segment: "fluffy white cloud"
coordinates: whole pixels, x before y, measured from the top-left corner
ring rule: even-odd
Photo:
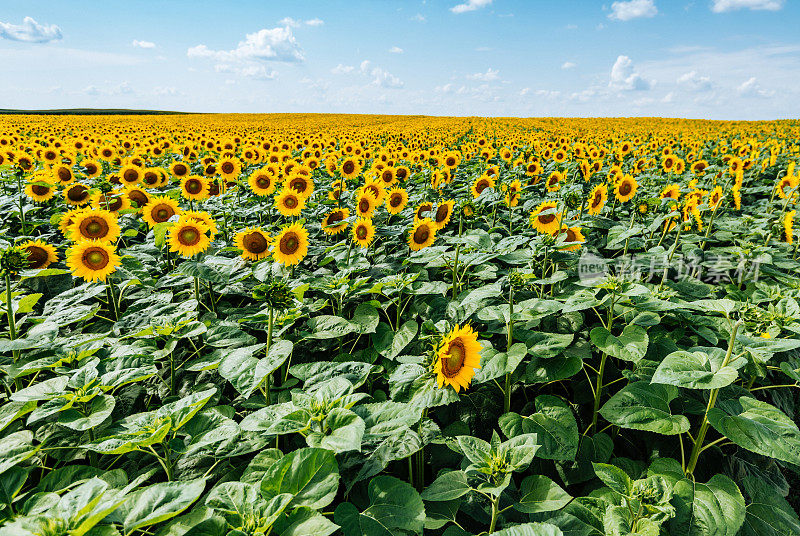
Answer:
[[[712,89],[712,83],[710,78],[706,76],[699,76],[695,70],[686,73],[677,78],[677,84],[678,84],[692,91],[706,91]]]
[[[355,68],[352,66],[340,64],[337,65],[337,66],[330,70],[334,74],[346,74],[352,72]]]
[[[635,71],[632,60],[628,56],[620,55],[613,66],[611,72],[609,87],[618,90],[648,90],[653,86],[652,82],[642,77],[639,73]]]
[[[612,3],[611,8],[611,12],[608,16],[609,19],[622,21],[626,21],[638,18],[649,18],[655,16],[658,12],[653,0],[631,0],[627,1],[617,1]]]
[[[524,96],[528,94],[530,92],[530,88],[528,87],[524,87],[526,88],[521,89],[519,93],[520,96]]]
[[[474,11],[487,6],[491,4],[492,0],[467,0],[467,2],[456,5],[450,8],[450,11],[456,14],[459,14]]]
[[[323,20],[318,18],[313,18],[315,19],[306,20],[305,23],[306,25],[314,27],[321,26],[325,23],[324,22]]]
[[[262,29],[257,32],[246,35],[246,39],[240,42],[236,48],[231,50],[213,50],[204,45],[199,45],[189,48],[187,52],[188,57],[210,59],[222,63],[228,63],[248,61],[264,61],[303,62],[304,58],[302,51],[289,26],[268,29]]]
[[[763,89],[758,82],[756,77],[750,77],[750,78],[737,87],[737,93],[742,96],[749,97],[754,97],[767,98],[771,97],[776,93],[772,90]]]
[[[364,60],[360,65],[360,71],[372,77],[371,85],[373,85],[389,89],[395,89],[403,87],[404,83],[397,77],[382,68],[372,65],[370,61]]]
[[[475,73],[467,76],[467,78],[472,80],[487,81],[493,81],[499,79],[499,70],[488,68],[485,73]]]
[[[776,11],[783,8],[784,0],[713,0],[712,9],[713,13],[720,13],[743,9]]]
[[[404,53],[404,50],[401,48],[397,46],[394,46],[389,49],[389,53],[400,54]]]
[[[62,37],[61,29],[56,25],[45,25],[37,23],[32,17],[25,17],[21,25],[17,25],[9,23],[0,22],[0,38],[18,41],[34,43],[43,43],[61,39]]]
[[[155,43],[149,41],[137,40],[133,40],[132,45],[133,46],[138,48],[147,49],[152,49],[156,47]]]
[[[567,70],[575,68],[577,65],[576,63],[570,62],[569,61],[562,64],[561,67],[562,70]]]

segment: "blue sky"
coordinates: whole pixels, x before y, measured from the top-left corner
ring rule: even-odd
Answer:
[[[0,4],[0,108],[121,107],[217,112],[321,112],[515,116],[652,116],[727,119],[800,118],[800,7],[796,0],[635,0],[610,2],[521,0],[335,1],[156,1],[116,2],[5,0]]]

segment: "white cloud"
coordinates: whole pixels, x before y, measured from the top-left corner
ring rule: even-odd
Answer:
[[[373,85],[389,89],[395,89],[403,87],[404,83],[397,77],[379,67],[373,67],[370,61],[364,60],[360,65],[360,70],[363,74],[367,74],[373,78],[371,85]]]
[[[240,66],[229,64],[217,64],[215,67],[215,71],[221,73],[232,73],[244,77],[256,80],[269,80],[273,79],[277,76],[277,72],[273,70],[267,70],[264,65],[256,64],[248,64]]]
[[[324,22],[323,20],[318,18],[313,18],[315,19],[306,20],[305,23],[306,25],[314,27],[321,26],[325,23]]]
[[[133,46],[138,48],[147,49],[152,49],[156,47],[155,43],[149,41],[137,40],[133,40],[132,45]]]
[[[435,92],[442,93],[449,93],[453,92],[453,83],[449,83],[441,86],[436,86],[434,89]]]
[[[247,61],[267,61],[300,62],[304,61],[303,53],[289,26],[270,29],[262,29],[257,32],[246,35],[246,39],[240,42],[236,48],[231,50],[213,50],[204,45],[199,45],[189,48],[187,52],[188,57],[211,59],[221,63],[227,63]]]
[[[397,46],[394,46],[389,49],[389,53],[400,54],[404,53],[404,50],[401,48]]]
[[[661,100],[661,102],[666,104],[671,103],[673,102],[674,96],[674,92],[670,92],[664,96]]]
[[[611,8],[612,12],[608,16],[609,19],[621,21],[626,21],[638,18],[650,18],[656,15],[658,12],[653,0],[631,0],[627,1],[617,1],[612,3]]]
[[[0,22],[0,38],[18,41],[34,43],[44,43],[61,39],[62,37],[61,29],[56,25],[44,25],[37,23],[32,17],[24,17],[23,21],[21,25],[17,25],[9,23]]]
[[[182,94],[178,89],[172,86],[168,86],[164,87],[162,86],[158,86],[153,89],[153,93],[157,96],[177,96]]]
[[[493,81],[499,79],[499,70],[488,68],[486,73],[478,73],[467,75],[467,78],[472,80],[487,81]]]
[[[320,26],[324,24],[324,20],[317,18],[311,19],[304,21],[292,18],[293,17],[285,17],[279,21],[279,25],[292,28],[298,28],[304,25],[313,26]]]
[[[331,68],[331,73],[336,74],[346,74],[351,72],[355,69],[353,68],[355,67],[347,65],[339,64],[337,66],[332,69]]]
[[[575,68],[578,65],[575,63],[567,61],[561,65],[561,69],[563,70],[567,70]]]
[[[713,85],[710,78],[706,76],[699,76],[695,70],[686,73],[677,78],[677,84],[681,85],[690,90],[698,92],[710,90]]]
[[[711,9],[714,13],[720,13],[743,9],[776,11],[783,8],[784,0],[714,0]]]
[[[649,90],[652,86],[652,82],[642,77],[639,73],[635,72],[632,60],[628,57],[624,55],[620,55],[613,66],[609,83],[609,88],[620,90]]]
[[[468,0],[464,3],[460,4],[454,6],[450,8],[450,11],[456,14],[459,14],[474,11],[487,6],[491,4],[492,0]]]
[[[756,77],[750,77],[750,78],[737,87],[737,93],[742,96],[749,97],[754,97],[767,98],[771,97],[776,93],[772,90],[763,89],[758,82]]]

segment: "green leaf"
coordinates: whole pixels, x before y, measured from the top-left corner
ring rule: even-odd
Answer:
[[[600,327],[594,328],[590,333],[590,337],[593,344],[600,350],[613,357],[635,363],[642,359],[646,354],[648,346],[649,340],[647,332],[643,327],[636,325],[626,325],[619,337],[613,335],[606,328]]]
[[[307,444],[312,447],[319,447],[332,450],[337,453],[354,450],[361,451],[361,442],[365,428],[365,423],[359,416],[349,409],[341,408],[334,408],[328,414],[324,422],[325,432],[316,431],[309,433],[306,437]]]
[[[576,420],[569,406],[559,398],[551,395],[540,395],[535,399],[536,412],[528,417],[524,417],[512,412],[502,415],[499,420],[500,430],[509,438],[524,434],[535,433],[541,446],[536,456],[544,459],[559,460],[573,460],[577,451],[579,440],[579,434]]]
[[[751,498],[751,503],[747,505],[745,521],[740,536],[782,536],[800,534],[800,519],[785,498],[778,493],[770,484],[754,477],[747,477],[744,482],[744,486]]]
[[[385,344],[379,348],[376,343],[376,348],[381,355],[387,358],[392,359],[399,355],[412,340],[416,337],[418,330],[418,324],[413,320],[409,320],[402,324],[396,332],[392,332],[390,328],[387,331]]]
[[[167,520],[181,513],[195,502],[205,490],[205,479],[201,478],[195,480],[180,482],[165,482],[152,485],[135,493],[128,498],[125,505],[130,505],[123,523],[126,533]]]
[[[422,534],[425,517],[424,503],[414,488],[407,483],[391,476],[384,475],[373,478],[368,487],[369,507],[360,513],[352,503],[341,503],[336,509],[334,519],[341,527],[344,536],[407,536],[411,534]]]
[[[745,521],[745,500],[736,484],[726,476],[719,474],[714,476],[705,484],[685,479],[677,483],[673,489],[673,502],[677,513],[670,523],[670,534],[680,534],[688,536],[736,536]]]
[[[531,514],[541,512],[548,512],[561,509],[572,500],[572,497],[568,494],[557,484],[549,478],[543,475],[533,475],[525,478],[520,487],[520,501],[514,504],[514,508],[524,513]]]
[[[421,497],[427,501],[447,501],[459,498],[469,492],[470,487],[467,481],[467,475],[462,471],[455,470],[447,472],[441,475],[422,492]]]
[[[324,516],[311,509],[304,506],[293,511],[284,517],[277,520],[274,526],[274,533],[278,536],[328,536],[336,532],[339,527]]]
[[[307,323],[313,332],[306,337],[312,339],[327,339],[344,337],[349,334],[358,332],[362,327],[341,317],[330,315],[322,315],[311,318]]]
[[[528,353],[528,349],[525,343],[514,343],[508,350],[508,352],[498,352],[492,348],[486,346],[481,352],[481,368],[476,371],[473,380],[473,384],[479,384],[514,372],[519,365]]]
[[[593,463],[592,465],[597,476],[612,490],[624,496],[629,496],[633,487],[633,483],[630,477],[623,470],[616,466],[610,464],[600,463]]]
[[[708,414],[709,423],[720,433],[741,447],[765,456],[794,464],[800,464],[800,432],[797,425],[780,410],[769,404],[750,397],[743,396],[738,399],[720,402]]]
[[[290,507],[306,506],[319,510],[331,503],[335,497],[338,489],[339,477],[338,467],[334,453],[329,450],[317,448],[301,448],[285,456],[279,460],[267,470],[261,482],[261,492],[267,494],[291,493],[293,497],[290,503]]]
[[[0,452],[3,454],[0,457],[0,473],[3,473],[17,464],[26,460],[38,452],[42,445],[35,447],[32,445],[33,437],[33,432],[26,430],[22,430],[8,435],[0,439]]]
[[[525,523],[527,524],[516,525],[494,532],[492,536],[563,536],[563,532],[555,525],[548,523]]]
[[[113,396],[107,395],[98,395],[93,398],[88,406],[88,414],[82,413],[73,408],[60,412],[58,419],[59,423],[73,430],[80,431],[84,431],[102,424],[111,414],[115,406],[115,400]]]
[[[611,397],[603,406],[600,413],[607,421],[623,428],[653,432],[668,435],[688,432],[690,425],[688,420],[685,416],[672,414],[669,403],[678,396],[677,389],[671,386],[650,383],[646,381],[638,381],[628,385]]]
[[[650,383],[673,385],[679,387],[698,389],[718,389],[731,384],[738,378],[738,371],[729,364],[723,367],[725,352],[719,348],[712,352],[698,351],[693,352],[680,350],[667,355],[657,368]]]
[[[564,334],[558,333],[532,332],[525,341],[528,353],[542,359],[546,359],[555,357],[562,353],[573,341],[574,335],[570,333]]]
[[[356,309],[353,317],[352,322],[357,328],[357,333],[362,334],[374,333],[379,321],[379,315],[377,309],[372,304],[366,303],[361,303]]]

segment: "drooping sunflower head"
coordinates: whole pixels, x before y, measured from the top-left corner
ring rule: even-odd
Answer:
[[[117,216],[112,212],[102,209],[89,209],[82,212],[76,216],[70,230],[70,239],[76,242],[84,240],[92,240],[105,243],[112,243],[116,241],[120,234],[121,230],[117,220]]]
[[[278,262],[284,265],[289,266],[300,263],[307,254],[309,242],[307,230],[299,223],[295,223],[284,227],[272,240],[272,246],[273,258]]]
[[[171,251],[175,252],[184,257],[189,258],[196,254],[204,252],[208,247],[211,241],[208,233],[209,229],[206,225],[193,219],[182,216],[169,230],[169,237],[167,241]]]
[[[157,196],[150,199],[143,209],[143,218],[151,228],[160,223],[166,222],[173,216],[181,213],[178,202],[171,198],[166,196]]]
[[[396,187],[389,191],[385,202],[387,210],[390,214],[398,214],[405,208],[408,202],[408,194],[406,190],[402,188]]]
[[[603,183],[596,185],[590,194],[588,202],[588,214],[595,215],[599,214],[606,202],[608,195],[608,189],[606,184]]]
[[[58,260],[57,252],[55,247],[41,240],[35,240],[33,241],[27,241],[19,245],[21,249],[27,252],[28,259],[27,269],[43,269],[47,267]]]
[[[555,171],[548,177],[546,185],[547,190],[551,192],[556,191],[560,188],[560,183],[563,179],[563,174],[559,171]]]
[[[409,233],[408,244],[413,251],[418,251],[429,246],[435,241],[436,227],[435,223],[428,219],[421,219],[415,221]]]
[[[552,234],[557,232],[560,227],[560,214],[557,209],[557,203],[552,201],[548,201],[540,204],[530,215],[530,222],[532,227],[537,231],[543,234]]]
[[[281,215],[286,216],[298,216],[305,207],[306,199],[293,189],[284,187],[280,193],[275,198],[275,206]]]
[[[415,211],[415,220],[421,220],[427,218],[429,212],[431,212],[433,208],[432,203],[428,202],[424,202],[419,205]]]
[[[139,214],[145,205],[149,202],[150,196],[144,189],[134,186],[128,186],[123,191],[127,197],[131,205],[131,207],[136,209]]]
[[[346,220],[349,216],[349,210],[346,208],[339,208],[333,210],[326,215],[321,226],[324,233],[333,236],[343,231],[347,228],[348,224]]]
[[[252,227],[241,231],[236,234],[235,241],[236,245],[242,252],[242,258],[252,260],[258,260],[266,258],[270,255],[269,249],[270,241],[269,235],[261,229],[256,227]]]
[[[478,334],[468,325],[461,327],[457,325],[443,338],[437,350],[434,365],[434,371],[439,389],[450,385],[458,392],[462,389],[467,389],[475,373],[475,369],[481,368],[480,361],[481,344],[478,340]]]
[[[85,240],[75,244],[67,253],[67,263],[75,277],[82,277],[87,281],[105,281],[109,275],[113,273],[120,264],[120,259],[112,245],[102,242]]]

